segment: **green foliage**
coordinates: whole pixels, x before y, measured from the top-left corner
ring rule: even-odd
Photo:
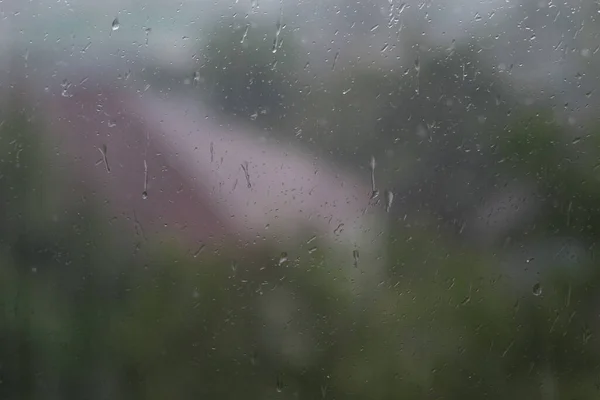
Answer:
[[[572,234],[584,237],[587,241],[594,242],[600,238],[600,187],[598,183],[596,166],[600,152],[597,144],[592,143],[598,135],[593,135],[583,141],[579,138],[569,140],[568,136],[547,113],[532,114],[515,118],[515,122],[508,126],[506,139],[500,142],[501,152],[506,155],[505,164],[517,172],[538,182],[546,207],[547,217],[540,229]]]
[[[552,392],[556,398],[597,398],[597,369],[600,364],[597,317],[597,291],[600,278],[594,257],[579,261],[579,271],[571,271],[567,262],[556,259],[538,274],[543,293],[520,289],[514,279],[509,277],[497,256],[456,240],[436,229],[394,226],[388,249],[389,275],[365,298],[356,299],[341,281],[341,266],[333,265],[325,252],[311,252],[299,245],[284,264],[278,261],[281,250],[271,245],[249,249],[224,248],[204,252],[195,258],[173,243],[147,244],[139,253],[118,233],[119,227],[109,224],[97,203],[68,198],[68,183],[54,176],[43,141],[16,98],[10,118],[0,128],[0,322],[0,397],[5,398],[123,398],[156,399],[185,398],[320,398],[387,399],[543,398]],[[578,141],[567,140],[565,130],[553,122],[548,113],[515,113],[508,125],[484,138],[493,151],[488,161],[497,163],[497,173],[510,179],[536,181],[543,207],[529,236],[567,234],[594,248],[598,245],[600,189],[596,181],[597,135]],[[357,83],[356,91],[382,91],[396,81],[372,75]],[[225,57],[211,68],[218,70],[234,61]],[[242,62],[245,49],[235,51]]]

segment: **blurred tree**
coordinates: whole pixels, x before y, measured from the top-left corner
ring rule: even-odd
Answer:
[[[596,398],[598,394],[598,367],[600,363],[597,316],[599,273],[593,251],[597,246],[600,193],[597,176],[598,135],[594,132],[584,138],[568,139],[569,130],[557,124],[547,108],[512,110],[509,119],[503,109],[495,115],[494,89],[478,98],[481,85],[464,83],[467,94],[460,98],[464,108],[456,113],[434,106],[434,117],[456,136],[446,138],[443,133],[428,140],[409,138],[407,146],[439,146],[425,153],[430,163],[447,148],[449,155],[443,161],[449,177],[461,158],[472,154],[458,148],[462,142],[481,146],[481,162],[475,156],[470,168],[478,173],[473,182],[487,178],[534,181],[541,204],[532,223],[516,224],[504,253],[562,233],[591,248],[592,256],[574,261],[555,256],[535,272],[535,282],[524,291],[496,251],[480,248],[432,224],[395,223],[389,245],[389,274],[364,302],[345,290],[340,267],[326,263],[325,252],[301,244],[283,257],[276,247],[225,248],[193,257],[175,243],[149,243],[139,253],[119,233],[120,227],[108,220],[94,197],[72,191],[68,177],[55,178],[39,130],[22,100],[13,97],[7,119],[0,129],[0,300],[4,311],[0,316],[0,397],[10,399],[73,398],[194,398],[198,397],[398,399],[396,398]],[[450,92],[463,88],[461,75],[446,74],[450,82],[422,83],[419,94],[433,99],[439,86]],[[479,129],[473,120],[459,121],[461,115],[468,115],[466,101],[484,105],[480,113],[496,123]],[[372,74],[362,90],[384,91],[402,81]],[[397,137],[391,105],[389,126],[382,125],[381,138]],[[427,120],[428,113],[409,107],[405,115]],[[462,71],[462,62],[454,61],[449,71]],[[412,86],[407,98],[419,103]],[[510,261],[517,268],[534,263]],[[545,243],[547,253],[561,252]]]
[[[271,126],[284,117],[287,109],[293,101],[296,82],[294,71],[298,48],[294,43],[293,34],[280,18],[271,25],[265,21],[249,22],[243,19],[232,18],[219,21],[209,36],[208,41],[202,52],[202,64],[194,77],[194,82],[205,89],[209,96],[224,112],[237,115],[246,120],[254,120],[263,126]]]

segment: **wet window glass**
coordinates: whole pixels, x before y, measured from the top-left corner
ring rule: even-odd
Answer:
[[[4,399],[190,399],[197,398],[300,399],[592,399],[600,397],[600,264],[600,126],[596,113],[600,103],[600,4],[590,0],[325,0],[110,0],[104,1],[0,0],[0,397]]]

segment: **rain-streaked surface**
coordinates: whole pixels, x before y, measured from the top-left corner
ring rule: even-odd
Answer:
[[[301,0],[108,0],[104,1],[0,0],[0,305],[0,399],[186,399],[205,398],[292,399],[594,399],[600,396],[600,195],[600,3],[590,0],[537,1],[521,0]]]

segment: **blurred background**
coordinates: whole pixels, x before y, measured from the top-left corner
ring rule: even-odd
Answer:
[[[600,104],[600,3],[590,0],[405,0],[182,0],[173,2],[158,0],[0,0],[0,397],[6,399],[191,399],[195,398],[304,399],[592,399],[600,397],[600,267],[595,255],[600,245],[600,127],[596,112]]]

